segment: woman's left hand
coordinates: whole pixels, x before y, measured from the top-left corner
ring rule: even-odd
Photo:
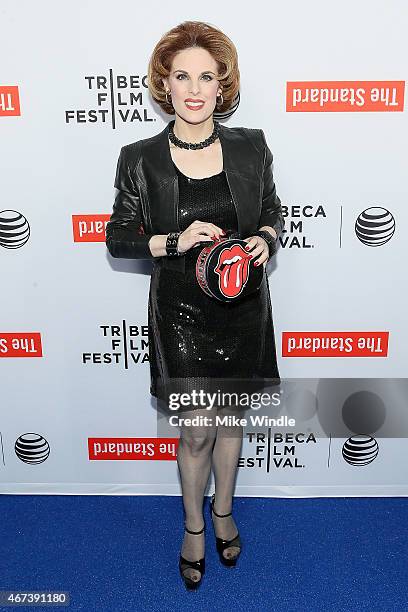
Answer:
[[[263,264],[265,269],[269,256],[269,248],[268,244],[264,238],[257,236],[252,236],[243,240],[248,243],[248,247],[244,248],[254,257],[254,265],[258,265]]]

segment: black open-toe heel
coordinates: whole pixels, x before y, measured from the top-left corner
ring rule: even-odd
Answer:
[[[231,558],[226,558],[223,553],[228,547],[234,547],[242,548],[239,532],[237,532],[237,535],[233,538],[229,540],[225,540],[221,538],[216,537],[216,548],[218,552],[221,562],[226,566],[230,567],[235,566],[241,551],[235,556]],[[222,515],[216,513],[214,509],[215,498],[215,494],[213,494],[211,500],[211,510],[217,518],[222,518],[226,517],[231,516],[232,512]]]
[[[205,555],[202,559],[194,561],[190,561],[186,559],[180,554],[179,563],[179,567],[180,573],[184,581],[186,587],[190,590],[196,589],[201,583],[203,576],[205,572]],[[194,580],[188,576],[183,573],[187,568],[193,568],[201,573],[200,580]],[[186,528],[184,529],[189,533],[195,535],[199,535],[203,533],[205,528],[205,523],[203,527],[200,531],[192,531]]]

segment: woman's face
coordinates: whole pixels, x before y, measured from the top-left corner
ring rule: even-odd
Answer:
[[[222,90],[217,79],[217,63],[208,51],[199,47],[193,47],[180,52],[174,57],[169,77],[163,80],[164,88],[172,92],[168,96],[172,103],[176,114],[186,121],[192,123],[201,123],[211,116],[215,109],[217,95],[221,94]]]

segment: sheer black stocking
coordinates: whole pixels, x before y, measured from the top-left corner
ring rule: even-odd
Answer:
[[[207,416],[212,418],[212,425],[206,426],[182,426],[177,455],[177,461],[180,473],[184,508],[186,517],[185,526],[192,531],[199,531],[204,525],[203,512],[203,503],[204,495],[211,469],[211,455],[216,433],[216,428],[214,416],[211,412],[204,409],[197,410],[182,413],[183,417]],[[181,552],[182,556],[188,560],[193,561],[203,558],[205,550],[205,534],[195,535],[185,532]],[[193,580],[200,580],[201,574],[196,568],[188,568],[182,573]]]
[[[226,514],[232,511],[232,500],[238,461],[240,456],[243,436],[243,425],[236,426],[218,425],[217,434],[212,456],[212,462],[215,479],[215,500],[214,507],[216,514]],[[229,540],[235,537],[238,531],[234,520],[232,516],[221,518],[217,517],[212,512],[212,517],[216,536],[225,540]],[[224,557],[229,558],[233,558],[237,556],[240,551],[239,547],[228,547],[223,553]],[[237,415],[237,412],[223,407],[218,413],[220,417],[228,415]]]

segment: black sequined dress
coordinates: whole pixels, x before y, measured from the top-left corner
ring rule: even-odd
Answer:
[[[165,398],[169,391],[186,392],[201,388],[209,391],[232,389],[226,384],[221,387],[228,378],[236,389],[238,381],[256,379],[256,385],[241,387],[248,391],[265,388],[264,380],[280,382],[277,362],[270,296],[266,271],[261,286],[257,292],[231,303],[225,303],[206,295],[196,282],[195,267],[198,253],[204,247],[198,245],[185,253],[186,267],[185,274],[161,267],[159,259],[155,264],[151,277],[148,308],[149,354],[151,380],[150,393],[159,398]],[[179,188],[179,208],[178,212],[180,231],[184,230],[196,219],[213,223],[225,230],[238,230],[235,208],[224,171],[210,177],[200,179],[187,177],[174,165],[178,176]]]

